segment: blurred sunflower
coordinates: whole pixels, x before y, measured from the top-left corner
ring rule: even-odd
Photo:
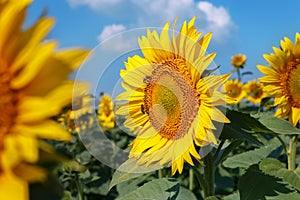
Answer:
[[[240,102],[245,96],[245,93],[243,89],[243,85],[240,81],[236,80],[228,80],[223,86],[222,90],[225,94],[226,92],[227,102],[229,104],[236,104]]]
[[[93,113],[92,101],[93,97],[90,95],[86,93],[80,95],[76,98],[73,98],[72,109],[69,117],[72,119],[78,119],[84,115]]]
[[[217,121],[223,123],[230,122],[216,106],[225,104],[225,96],[216,90],[229,78],[229,75],[215,75],[203,77],[205,70],[215,57],[215,53],[206,55],[205,53],[211,38],[211,33],[205,35],[200,39],[201,32],[198,32],[194,26],[195,17],[187,23],[185,20],[179,32],[175,37],[176,20],[172,32],[172,39],[169,38],[169,29],[170,23],[166,23],[160,35],[155,31],[147,30],[147,37],[144,36],[138,40],[144,58],[137,55],[129,58],[125,65],[127,70],[121,70],[120,74],[123,80],[123,86],[126,91],[118,96],[116,100],[125,100],[117,111],[117,114],[126,116],[125,126],[132,130],[137,136],[131,144],[132,146],[129,157],[137,158],[139,165],[145,164],[148,165],[158,162],[162,165],[172,165],[172,174],[174,175],[177,171],[182,172],[185,161],[194,166],[192,157],[199,161],[201,159],[194,145],[203,146],[211,143],[218,144],[213,131],[215,127],[211,121]]]
[[[274,115],[281,118],[288,118],[291,123],[295,126],[299,123],[300,119],[300,34],[296,32],[295,45],[289,38],[285,37],[281,42],[281,48],[273,47],[275,54],[271,53],[270,55],[263,55],[266,60],[271,66],[263,66],[259,65],[257,66],[260,71],[266,75],[260,78],[259,79],[264,86],[264,90],[272,97],[274,97],[274,105],[279,107]]]
[[[243,68],[246,62],[247,57],[245,56],[247,55],[242,54],[239,54],[232,56],[231,61],[231,63],[234,67],[239,68]]]
[[[0,7],[0,104],[0,199],[28,199],[28,181],[32,181],[39,180],[46,176],[39,172],[43,171],[32,164],[38,161],[39,155],[39,151],[38,138],[61,140],[68,140],[70,137],[69,133],[58,123],[49,118],[59,114],[62,108],[71,102],[73,86],[73,82],[67,80],[68,76],[83,60],[89,52],[81,49],[76,50],[54,51],[57,44],[53,41],[41,42],[45,37],[51,28],[54,22],[52,18],[41,17],[37,22],[27,29],[22,29],[23,24],[26,14],[26,10],[31,1],[27,0],[12,1],[6,0],[0,0]]]
[[[113,113],[114,104],[110,96],[106,94],[102,94],[100,100],[99,104],[98,117],[99,122],[101,126],[101,127],[106,128],[113,128],[115,124],[114,119],[114,111]]]
[[[260,83],[255,80],[254,80],[246,83],[243,87],[246,93],[247,100],[255,104],[259,104],[261,102],[262,98],[266,97],[266,93],[262,91],[264,90],[263,89],[261,83]]]

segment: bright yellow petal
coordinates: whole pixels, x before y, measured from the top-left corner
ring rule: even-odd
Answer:
[[[29,197],[28,184],[24,181],[20,179],[15,176],[10,172],[2,172],[0,175],[0,199],[15,200],[29,200]]]

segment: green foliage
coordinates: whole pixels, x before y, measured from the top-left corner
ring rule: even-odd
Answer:
[[[92,156],[90,152],[99,157],[112,160],[120,160],[120,154],[116,149],[127,149],[133,138],[125,133],[118,127],[100,133],[97,127],[97,120],[79,136],[73,129],[70,143],[58,142],[50,142],[60,154],[53,153],[53,149],[49,149],[46,143],[41,143],[40,158],[39,163],[53,172],[48,181],[43,184],[31,184],[30,193],[33,199],[40,199],[45,193],[51,199],[62,199],[66,200],[77,199],[87,200],[102,199],[118,199],[122,200],[135,199],[165,199],[194,200],[198,199],[215,200],[222,199],[226,200],[251,199],[299,199],[300,172],[299,167],[293,171],[286,170],[287,159],[282,149],[282,145],[287,152],[288,142],[288,136],[292,134],[299,134],[299,129],[294,127],[284,120],[275,118],[261,109],[260,114],[251,114],[227,109],[226,116],[230,119],[231,123],[218,126],[217,122],[215,127],[223,127],[218,147],[212,147],[210,166],[206,164],[206,170],[195,161],[196,167],[194,171],[195,179],[189,177],[189,165],[185,164],[183,174],[176,174],[173,178],[169,178],[172,170],[168,167],[161,170],[161,174],[164,178],[159,179],[155,169],[159,169],[163,166],[155,165],[148,167],[137,165],[136,159],[128,159],[115,170],[105,165]],[[211,176],[214,180],[215,196],[204,197]],[[115,148],[108,146],[102,138],[107,138],[115,144]],[[204,171],[213,171],[210,177]],[[193,180],[192,190],[187,189],[191,185],[190,180]],[[88,151],[81,141],[88,145]],[[90,116],[83,116],[83,120],[88,118]],[[208,160],[205,156],[202,161]],[[259,108],[253,107],[252,111]],[[106,151],[107,155],[101,155]],[[265,103],[271,100],[266,99]]]
[[[181,186],[179,190],[179,193],[176,199],[177,200],[197,200],[196,196],[189,190]]]
[[[223,163],[224,166],[230,168],[236,168],[238,167],[246,169],[250,166],[258,163],[263,159],[267,157],[271,152],[280,146],[280,142],[277,141],[279,140],[273,139],[267,144],[266,145],[256,149],[232,156],[227,158]]]
[[[259,170],[258,165],[253,165],[247,169],[245,174],[242,176],[240,178],[238,185],[240,196],[240,200],[244,200],[265,199],[265,196],[277,196],[279,192],[280,193],[288,193],[292,192],[292,190],[288,188],[286,184],[282,183],[278,178],[264,174],[263,172]]]
[[[226,124],[225,123],[221,134],[220,139],[238,139],[251,142],[255,144],[261,144],[261,142],[257,140],[258,139],[251,134],[255,132],[253,131],[261,130],[259,131],[264,130],[263,131],[267,130],[265,127],[249,114],[244,113],[231,110],[226,110],[226,115],[231,122],[232,123]]]
[[[235,192],[231,194],[223,197],[224,200],[240,200],[240,196],[239,192]]]
[[[109,189],[110,189],[114,186],[123,182],[143,175],[143,173],[133,173],[125,172],[117,170],[116,170],[112,177],[112,179],[110,183]]]
[[[300,129],[294,127],[291,123],[287,121],[273,116],[273,113],[269,112],[264,112],[253,116],[258,118],[259,122],[273,132],[268,132],[270,133],[275,132],[273,133],[288,135],[299,135],[300,133]]]
[[[157,179],[149,182],[145,184],[136,190],[133,191],[123,196],[118,198],[118,200],[124,200],[145,199],[175,199],[179,195],[180,185],[175,179],[170,179],[165,178],[161,179]]]
[[[288,193],[279,193],[279,195],[275,196],[268,196],[264,197],[267,199],[265,200],[299,200],[300,198],[300,194],[296,192],[292,192]]]
[[[288,183],[292,186],[299,191],[300,191],[300,168],[297,169],[293,171],[291,171],[285,168],[285,166],[279,161],[275,159],[271,158],[267,158],[262,161],[259,166],[262,171],[266,174],[280,178],[287,183]]]

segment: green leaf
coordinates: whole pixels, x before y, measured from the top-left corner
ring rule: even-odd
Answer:
[[[253,75],[253,72],[249,71],[245,71],[247,72],[243,72],[241,75],[243,76],[248,75]]]
[[[121,183],[117,184],[116,189],[117,187],[117,191],[120,196],[125,195],[129,192],[127,191],[133,191],[139,188],[138,184],[139,185],[144,182],[149,178],[149,175],[145,175],[147,176],[142,176],[135,178],[129,180]]]
[[[273,102],[271,100],[273,99],[270,97],[266,97],[262,99],[260,103],[259,110],[260,111],[262,111],[263,107],[264,107],[271,104]]]
[[[224,159],[236,148],[244,141],[242,140],[234,140],[232,141],[231,141],[229,145],[225,148],[221,150],[220,155],[221,155],[220,158],[217,159],[216,165],[219,165],[217,164],[223,162]]]
[[[238,191],[236,192],[235,192],[229,195],[223,197],[223,200],[240,200],[240,195]]]
[[[217,67],[212,69],[208,69],[204,70],[203,74],[202,72],[202,77],[205,77],[210,75],[221,67],[221,65],[217,66]]]
[[[206,197],[205,200],[218,200],[220,199],[215,196],[208,196],[210,197]]]
[[[135,178],[136,178],[143,175],[143,173],[130,173],[116,170],[114,174],[113,175],[112,179],[109,186],[109,190],[116,185],[129,180]]]
[[[296,192],[291,192],[293,193],[286,193],[288,194],[280,193],[279,195],[275,196],[266,196],[266,200],[299,200],[300,198],[300,194]]]
[[[240,179],[238,183],[238,187],[241,199],[244,200],[265,199],[265,196],[277,196],[279,192],[280,193],[284,193],[285,194],[289,193],[293,191],[288,188],[286,184],[282,183],[278,178],[264,174],[263,172],[258,169],[258,165],[253,165],[248,169],[244,175],[240,177]]]
[[[82,153],[76,155],[76,157],[75,157],[78,162],[83,165],[84,165],[88,164],[91,160],[91,158],[92,158],[90,153],[88,151],[85,151],[81,152]]]
[[[271,158],[267,158],[262,161],[259,166],[262,171],[266,174],[280,178],[284,181],[288,183],[292,186],[299,191],[300,191],[300,170],[297,170],[291,171],[285,168],[285,166],[279,161],[275,159]]]
[[[174,179],[170,179],[164,178],[162,179],[157,179],[149,182],[145,184],[136,190],[129,193],[121,197],[117,198],[119,200],[125,200],[146,199],[176,199],[179,193],[180,188],[180,184]]]
[[[137,160],[133,158],[126,160],[122,165],[119,166],[119,167],[115,172],[112,178],[109,188],[109,190],[114,186],[125,181],[144,175],[145,173],[154,171],[154,170],[162,168],[161,166],[155,165],[151,165],[147,167],[144,165],[139,165],[137,164]]]
[[[262,159],[266,158],[271,152],[280,146],[280,142],[276,139],[275,138],[271,140],[270,140],[269,144],[266,145],[256,149],[232,156],[227,158],[223,163],[224,166],[230,168],[236,168],[238,167],[245,168],[245,169],[254,164],[255,164],[259,163]]]
[[[197,200],[196,196],[189,190],[181,186],[180,189],[179,193],[176,199],[177,200]]]
[[[254,133],[254,130],[258,130],[271,131],[267,129],[259,122],[259,121],[252,117],[248,114],[235,111],[231,110],[227,110],[226,113],[227,118],[232,122],[228,124],[224,124],[224,126],[221,134],[220,139],[240,139],[245,141],[246,140],[253,143],[258,144],[262,144],[250,133]]]
[[[283,119],[278,118],[273,116],[274,115],[270,112],[264,112],[253,116],[257,117],[260,123],[273,132],[280,134],[291,135],[295,135],[295,134],[299,135],[300,133],[300,129],[296,128],[289,122]]]

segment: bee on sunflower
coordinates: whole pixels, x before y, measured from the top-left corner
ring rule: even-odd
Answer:
[[[199,154],[196,150],[195,146],[204,146],[212,143],[217,145],[217,139],[213,132],[216,128],[213,123],[213,121],[224,123],[230,122],[217,106],[225,105],[226,96],[217,90],[231,75],[214,75],[204,76],[206,70],[215,57],[216,53],[206,54],[206,50],[209,44],[212,35],[209,33],[200,38],[202,32],[198,32],[194,25],[195,17],[188,22],[185,21],[182,25],[179,33],[175,35],[176,20],[172,30],[169,29],[171,23],[166,23],[160,34],[155,31],[147,30],[147,36],[142,36],[138,41],[143,57],[136,55],[127,59],[129,60],[125,63],[126,69],[119,72],[123,80],[122,86],[126,90],[115,99],[123,101],[117,110],[117,114],[126,116],[125,126],[132,130],[137,136],[131,144],[130,158],[134,158],[138,160],[138,165],[149,165],[153,163],[158,163],[165,166],[172,165],[172,176],[177,172],[182,173],[184,164],[186,162],[193,166],[194,162],[193,159],[200,161],[201,159]],[[168,36],[170,30],[172,37]]]

